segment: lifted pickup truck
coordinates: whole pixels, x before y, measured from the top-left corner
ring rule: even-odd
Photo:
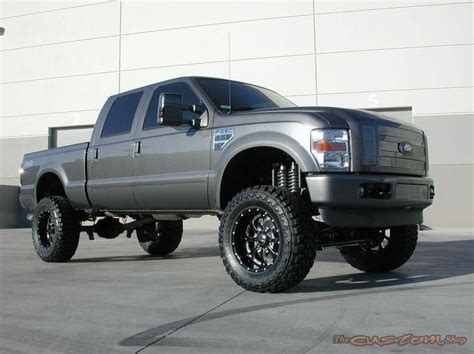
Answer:
[[[165,255],[174,251],[181,241],[184,219],[214,214],[220,218],[219,245],[225,268],[235,282],[246,289],[261,292],[279,292],[294,286],[303,280],[314,263],[316,251],[328,247],[338,247],[346,261],[356,268],[368,272],[388,271],[401,266],[410,258],[416,247],[418,224],[422,223],[422,210],[430,205],[434,196],[433,181],[427,177],[428,165],[427,141],[424,132],[407,123],[366,111],[324,107],[299,107],[273,91],[247,83],[204,77],[188,77],[169,80],[109,97],[100,113],[90,142],[25,155],[22,165],[20,201],[24,208],[35,208],[32,223],[32,236],[35,249],[40,258],[48,262],[68,261],[76,251],[81,231],[111,239],[125,232],[129,238],[134,230],[143,249],[152,255]]]

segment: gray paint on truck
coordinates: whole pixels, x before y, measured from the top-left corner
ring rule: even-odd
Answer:
[[[422,222],[422,210],[432,203],[428,194],[424,200],[362,200],[353,189],[366,182],[389,181],[395,189],[398,183],[406,183],[407,175],[411,183],[430,187],[432,182],[426,175],[427,167],[426,138],[421,130],[409,124],[363,111],[326,107],[298,107],[263,109],[227,114],[213,105],[194,77],[186,77],[167,81],[119,94],[108,99],[100,113],[90,142],[25,155],[22,165],[24,172],[21,178],[21,202],[24,207],[34,208],[37,202],[36,193],[37,184],[45,173],[52,173],[59,177],[71,205],[77,209],[102,211],[113,210],[125,213],[180,212],[192,211],[201,215],[219,211],[222,179],[229,162],[242,151],[258,147],[271,147],[285,152],[296,162],[307,179],[310,199],[320,210],[324,222],[334,226],[380,226]],[[187,126],[174,127],[160,126],[155,129],[143,130],[143,122],[153,93],[158,86],[176,82],[183,82],[190,86],[206,108],[201,118],[206,125],[198,129]],[[323,174],[311,152],[310,141],[311,131],[318,128],[348,129],[350,135],[351,173]],[[139,91],[143,93],[129,133],[107,137],[100,137],[105,119],[115,99],[120,96]],[[213,135],[216,129],[233,128],[233,137],[220,149],[213,149]],[[392,148],[399,140],[415,139],[415,156],[403,156]]]

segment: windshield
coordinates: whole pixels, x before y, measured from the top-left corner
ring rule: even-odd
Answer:
[[[244,83],[221,79],[205,78],[201,78],[197,81],[216,106],[221,110],[226,111],[242,111],[266,108],[276,108],[295,107],[296,105],[282,96],[270,90]],[[229,100],[229,91],[230,93],[230,103]]]

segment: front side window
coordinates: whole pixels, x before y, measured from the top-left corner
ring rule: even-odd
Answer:
[[[101,137],[104,137],[122,134],[126,134],[130,132],[135,114],[143,92],[136,92],[118,97],[113,103],[108,113],[101,133]]]
[[[267,108],[275,108],[294,107],[295,104],[273,91],[260,87],[244,83],[221,79],[207,78],[201,78],[197,81],[209,97],[218,108],[223,111],[242,111]]]
[[[201,100],[197,96],[193,91],[190,86],[184,83],[174,83],[161,86],[156,89],[153,95],[148,108],[145,119],[143,129],[150,129],[158,127],[157,114],[158,116],[158,105],[159,97],[161,93],[169,93],[180,94],[182,97],[182,103],[189,105],[195,105],[202,104]],[[183,120],[190,120],[198,118],[198,114],[188,111],[183,111]]]

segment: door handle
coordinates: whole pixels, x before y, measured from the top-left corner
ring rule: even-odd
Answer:
[[[97,161],[99,156],[99,150],[98,148],[94,148],[93,151],[93,161]]]
[[[138,157],[140,155],[141,151],[141,142],[134,142],[132,145],[132,153],[133,157]]]

